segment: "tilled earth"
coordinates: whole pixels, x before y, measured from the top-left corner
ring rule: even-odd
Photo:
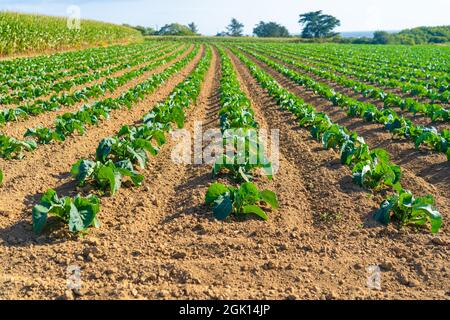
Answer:
[[[381,199],[352,184],[349,168],[341,165],[337,152],[323,149],[319,143],[311,139],[309,132],[298,127],[293,116],[281,110],[256,83],[245,66],[229,52],[237,69],[242,88],[251,99],[256,119],[263,129],[280,129],[280,168],[273,181],[258,176],[257,185],[276,191],[279,197],[280,209],[270,213],[270,221],[264,222],[254,219],[220,222],[213,219],[209,208],[204,205],[204,195],[212,179],[210,165],[174,164],[171,155],[178,141],[171,138],[144,172],[146,179],[141,188],[124,188],[113,198],[103,198],[100,219],[103,226],[80,239],[68,235],[62,226],[54,222],[49,231],[40,237],[32,235],[30,209],[48,187],[56,188],[58,192],[70,194],[76,187],[69,174],[71,164],[82,157],[92,157],[99,140],[116,132],[122,125],[136,122],[158,102],[165,99],[176,85],[183,80],[199,61],[201,53],[181,72],[174,76],[153,94],[130,110],[117,111],[98,127],[89,128],[87,135],[71,137],[65,143],[42,146],[21,161],[0,161],[6,172],[14,172],[15,176],[0,189],[0,298],[6,299],[450,299],[448,255],[449,251],[448,224],[436,237],[424,231],[380,227],[371,218]],[[409,142],[393,140],[373,124],[360,123],[355,119],[348,119],[324,101],[260,64],[267,71],[290,90],[329,114],[337,122],[347,125],[365,137],[370,146],[382,146],[390,152],[393,161],[401,165],[405,173],[404,184],[415,192],[434,194],[444,219],[449,213],[449,192],[448,165],[436,154],[415,151]],[[197,121],[202,121],[204,130],[218,128],[220,60],[215,50],[213,60],[197,102],[188,112],[186,127],[192,134]],[[80,267],[81,290],[67,290],[68,268]],[[374,266],[381,268],[381,290],[367,286]],[[50,112],[41,120],[50,122],[56,115]],[[27,127],[25,122],[12,125]]]

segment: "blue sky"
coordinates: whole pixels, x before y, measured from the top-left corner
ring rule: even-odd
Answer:
[[[186,24],[192,21],[196,22],[203,34],[211,35],[224,30],[231,17],[235,17],[246,25],[245,32],[251,35],[254,25],[261,20],[268,21],[276,21],[287,26],[292,33],[299,33],[301,29],[297,22],[299,14],[314,10],[322,10],[339,18],[342,24],[338,31],[396,30],[418,26],[450,25],[450,0],[311,0],[162,0],[158,1],[150,0],[0,0],[0,10],[8,10],[39,13],[64,16],[69,5],[80,5],[82,17],[110,22],[159,27],[171,22],[178,22]]]

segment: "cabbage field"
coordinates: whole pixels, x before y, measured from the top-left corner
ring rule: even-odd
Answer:
[[[257,41],[152,41],[117,45],[0,61],[0,299],[414,299],[449,299],[449,272],[450,156],[450,47],[440,46],[397,46],[310,44]],[[219,136],[212,161],[204,161],[205,154],[212,148],[207,139],[208,132]],[[265,143],[252,134],[275,130],[278,134]],[[173,157],[182,147],[184,162]]]

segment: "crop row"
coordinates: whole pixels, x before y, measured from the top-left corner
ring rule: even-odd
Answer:
[[[144,99],[145,96],[152,93],[169,78],[184,67],[197,55],[199,49],[198,46],[184,58],[170,66],[160,73],[154,74],[142,82],[124,92],[117,98],[108,98],[104,100],[97,101],[90,105],[84,105],[78,111],[66,113],[56,118],[54,128],[50,127],[38,127],[28,129],[24,136],[36,138],[38,144],[47,144],[53,141],[63,141],[69,136],[75,133],[82,134],[86,132],[88,126],[97,125],[103,119],[108,119],[110,112],[124,107],[131,108],[133,104]],[[151,70],[159,66],[163,65],[179,56],[181,51],[170,56],[167,60],[162,59],[153,64]]]
[[[353,67],[343,66],[341,61],[334,63],[327,62],[323,63],[316,63],[300,64],[298,55],[294,52],[282,50],[276,50],[264,47],[264,52],[268,49],[273,53],[284,58],[293,58],[300,68],[312,73],[329,78],[331,73],[333,75],[330,79],[361,93],[383,101],[386,106],[396,106],[413,112],[426,114],[434,120],[441,118],[445,121],[450,121],[450,115],[441,105],[422,103],[410,98],[404,98],[392,93],[388,93],[381,89],[350,79],[349,76],[367,82],[389,88],[401,88],[402,92],[410,95],[429,98],[433,102],[450,103],[450,84],[447,82],[436,83],[437,89],[431,87],[429,81],[424,84],[420,84],[397,71],[390,71],[388,74],[391,78],[384,78],[376,76],[373,67],[359,68],[357,70]],[[393,77],[402,79],[401,80],[391,79]]]
[[[143,58],[129,62],[129,67],[139,65],[152,60],[153,62],[134,70],[129,71],[119,76],[108,78],[99,84],[94,84],[75,91],[71,93],[64,92],[59,95],[54,95],[45,101],[40,100],[14,108],[4,109],[0,111],[0,124],[7,122],[16,121],[21,118],[25,118],[31,115],[36,115],[51,111],[57,110],[64,106],[71,106],[82,101],[86,102],[93,98],[97,98],[102,96],[108,91],[113,92],[119,87],[129,82],[148,71],[164,63],[164,59],[154,60],[162,55],[170,53],[173,50],[170,48],[165,50],[154,52]],[[175,57],[182,53],[184,48],[177,51],[170,57]]]
[[[47,63],[33,62],[22,59],[9,60],[5,61],[6,65],[0,65],[4,70],[5,74],[0,75],[3,79],[0,89],[0,93],[6,94],[13,90],[19,89],[28,85],[35,84],[35,86],[45,85],[59,80],[59,79],[71,77],[97,69],[103,62],[120,57],[124,57],[156,47],[156,44],[146,45],[141,44],[137,45],[123,46],[120,47],[114,46],[91,52],[89,50],[75,52],[78,53],[74,57],[63,59],[64,63],[56,67],[58,61],[62,58],[48,59]]]
[[[413,72],[417,78],[430,79],[434,77],[450,81],[450,77],[448,74],[450,55],[448,50],[444,47],[431,46],[425,47],[391,46],[363,46],[355,45],[345,46],[328,44],[323,46],[313,45],[302,46],[310,53],[314,53],[321,56],[332,57],[346,61],[350,58],[351,63],[358,65],[372,64],[378,69],[388,68],[392,67],[406,74]],[[352,57],[358,57],[354,60]]]
[[[450,131],[445,129],[440,132],[434,127],[427,127],[420,125],[414,125],[411,120],[405,118],[399,115],[393,110],[389,108],[380,109],[376,106],[370,103],[362,102],[335,91],[328,85],[316,81],[310,77],[292,70],[264,56],[258,54],[252,51],[247,51],[256,58],[282,74],[296,83],[309,89],[317,94],[321,97],[346,110],[348,116],[355,117],[359,117],[368,122],[375,122],[383,125],[385,129],[397,136],[405,138],[414,142],[417,149],[424,144],[436,152],[445,153],[450,162]]]
[[[88,126],[99,124],[102,119],[108,119],[110,112],[124,107],[131,108],[133,104],[143,99],[147,95],[152,93],[171,76],[187,65],[198,53],[199,47],[197,45],[186,57],[165,69],[163,72],[151,75],[150,77],[123,93],[117,98],[109,98],[81,107],[79,111],[68,113],[58,117],[55,121],[55,128],[47,127],[40,127],[28,129],[24,137],[33,137],[37,140],[20,140],[0,134],[0,158],[11,159],[22,159],[26,153],[36,149],[38,144],[46,144],[52,141],[63,141],[69,136],[75,133],[82,134],[86,132]],[[167,58],[167,60],[160,60],[154,65],[154,69],[158,66],[163,65],[181,55],[181,51]]]
[[[251,182],[255,168],[263,169],[268,173],[268,177],[272,179],[272,166],[268,160],[263,157],[264,151],[255,133],[259,126],[255,119],[250,100],[242,90],[233,65],[230,59],[222,48],[218,48],[221,59],[221,69],[222,73],[219,91],[221,108],[219,112],[220,120],[220,126],[223,137],[223,144],[224,150],[234,150],[234,155],[230,157],[226,151],[217,157],[213,170],[213,177],[224,171],[239,185],[233,186],[218,183],[214,183],[209,187],[205,198],[206,204],[213,207],[213,215],[220,220],[225,220],[232,214],[241,217],[253,214],[264,220],[268,220],[267,214],[261,207],[264,203],[274,209],[278,208],[278,202],[276,194],[268,189],[260,191],[255,183]],[[244,146],[240,149],[239,145]]]
[[[442,217],[434,207],[435,200],[431,195],[424,197],[416,198],[411,192],[404,189],[401,185],[401,168],[390,161],[387,151],[380,149],[371,150],[362,137],[343,126],[333,123],[326,114],[317,112],[313,106],[308,104],[302,99],[285,89],[269,75],[239,51],[234,48],[234,52],[249,69],[255,79],[281,107],[291,112],[297,117],[300,126],[310,129],[312,136],[323,144],[324,148],[339,150],[342,164],[349,166],[352,171],[353,182],[363,187],[375,191],[385,188],[391,189],[395,193],[383,202],[375,215],[375,219],[380,222],[386,224],[393,220],[397,221],[402,225],[412,225],[423,226],[429,223],[433,233],[438,232],[442,224]]]
[[[450,83],[449,85],[450,78],[447,73],[434,75],[413,69],[407,70],[403,68],[393,65],[388,61],[383,64],[364,61],[361,61],[359,56],[351,54],[334,57],[327,52],[313,53],[302,48],[296,48],[273,46],[279,48],[283,51],[294,55],[308,61],[308,63],[322,68],[334,68],[339,72],[359,78],[361,80],[391,88],[400,88],[404,93],[408,93],[413,96],[426,97],[432,100],[448,103],[449,99]]]
[[[120,188],[124,180],[127,176],[135,186],[140,186],[145,177],[137,171],[145,168],[150,155],[156,155],[159,149],[166,141],[165,134],[175,126],[181,129],[184,125],[185,113],[191,104],[195,103],[211,61],[211,50],[209,46],[200,61],[195,68],[185,80],[179,84],[175,88],[165,101],[156,105],[151,111],[142,118],[142,122],[137,125],[124,125],[115,136],[103,139],[99,144],[95,154],[95,160],[83,159],[76,162],[72,167],[71,174],[81,187],[88,185],[102,194],[109,193],[112,197]],[[46,224],[49,215],[55,216],[67,223],[71,232],[86,232],[87,228],[100,226],[96,215],[100,210],[100,201],[98,197],[92,194],[87,197],[76,196],[75,198],[59,198],[55,191],[50,189],[44,195],[39,204],[34,207],[32,212],[33,228],[36,233],[41,233]]]
[[[132,97],[132,89],[126,93],[124,93],[117,99],[107,99],[95,103],[90,106],[83,106],[79,111],[92,110],[91,112],[69,113],[60,117],[67,120],[66,122],[73,123],[72,127],[82,127],[77,124],[81,124],[81,119],[79,123],[75,120],[71,121],[69,120],[74,117],[73,114],[78,114],[78,118],[90,119],[96,122],[100,120],[100,114],[108,115],[111,109],[116,109],[120,107],[119,100],[128,105],[131,103],[125,100]],[[0,134],[0,157],[8,159],[22,159],[25,151],[31,151],[35,149],[37,145],[35,141],[31,140],[20,140]],[[51,128],[46,128],[41,127],[33,129],[29,129],[25,135],[36,136],[39,143],[49,142],[58,138],[59,134],[54,134]],[[155,68],[166,63],[182,54],[182,50],[177,53],[174,53],[172,56],[165,59],[158,60],[153,66]],[[68,126],[62,127],[61,137],[66,136],[62,133],[67,132]],[[91,116],[82,116],[82,114]]]
[[[326,65],[320,65],[320,68],[310,66],[298,61],[298,58],[293,55],[277,51],[273,51],[269,49],[261,50],[260,48],[259,52],[263,52],[270,56],[322,78],[330,80],[348,88],[361,95],[382,101],[385,108],[396,107],[414,114],[422,114],[428,117],[433,121],[439,121],[450,122],[450,111],[446,109],[443,105],[426,103],[420,102],[412,98],[404,98],[394,93],[387,92],[383,89],[354,80],[348,77],[349,74],[355,76],[359,79],[366,81],[371,77],[368,73],[359,73],[356,76],[356,72],[337,67],[330,67]],[[434,98],[443,102],[448,102],[450,97],[450,91],[445,91],[439,94],[432,90],[427,92],[434,95]],[[408,86],[406,83],[402,86]]]
[[[95,66],[93,64],[89,69],[85,68],[82,71],[89,70],[89,72],[82,72],[75,77],[71,78],[64,77],[65,80],[59,81],[54,80],[50,81],[47,80],[38,82],[34,80],[25,81],[18,83],[14,91],[5,94],[0,97],[0,104],[18,104],[26,100],[32,99],[36,99],[42,96],[51,94],[52,92],[59,93],[62,91],[68,91],[74,87],[88,83],[110,75],[123,69],[132,67],[138,64],[145,62],[148,55],[152,55],[156,52],[167,48],[169,46],[158,46],[150,47],[145,50],[141,50],[122,56],[113,56],[103,60],[98,60]]]
[[[105,59],[110,56],[118,56],[125,55],[130,52],[143,50],[147,47],[151,47],[157,44],[153,42],[146,42],[141,44],[136,44],[124,46],[120,45],[106,47],[93,48],[84,50],[53,54],[48,56],[41,56],[0,61],[0,78],[2,86],[11,84],[12,88],[24,81],[32,80],[37,82],[45,80],[54,81],[62,77],[66,77],[78,74],[80,72],[87,71],[96,65],[96,61]],[[5,91],[2,88],[0,92]]]

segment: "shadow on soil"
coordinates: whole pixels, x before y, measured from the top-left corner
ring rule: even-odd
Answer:
[[[36,235],[32,229],[32,209],[34,205],[38,204],[43,194],[41,193],[29,194],[24,200],[24,203],[26,208],[18,221],[14,224],[0,230],[0,237],[6,246],[15,247],[27,247],[31,245],[44,245],[60,243],[70,241],[74,236],[67,231],[67,226],[57,218],[49,217],[45,228],[42,235]],[[76,196],[76,181],[69,181],[55,188],[55,190],[60,197],[71,196]],[[57,178],[66,179],[67,174]]]
[[[29,247],[30,245],[39,246],[52,245],[69,241],[74,239],[74,236],[70,234],[65,230],[68,227],[58,219],[54,218],[49,218],[45,229],[42,235],[38,236],[33,232],[31,219],[24,219],[6,228],[0,229],[0,237],[3,241],[3,244],[7,247]]]

